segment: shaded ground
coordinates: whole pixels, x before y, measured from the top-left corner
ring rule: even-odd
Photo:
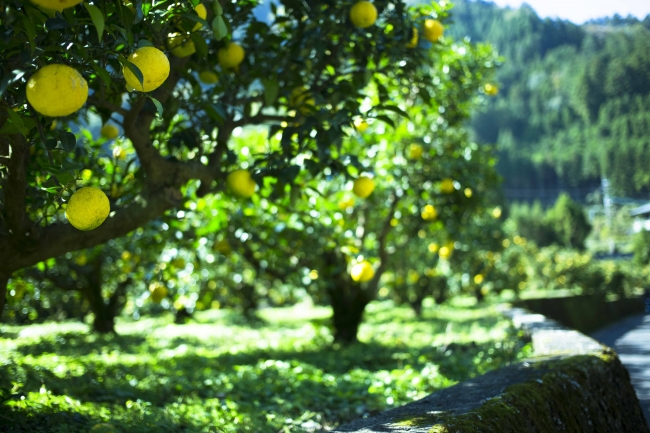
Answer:
[[[120,433],[180,432],[223,433],[237,432],[274,433],[280,431],[311,432],[395,407],[521,358],[522,341],[510,323],[492,307],[440,306],[426,310],[423,319],[418,321],[410,310],[387,303],[371,303],[359,336],[364,343],[348,348],[331,346],[331,333],[325,324],[331,310],[306,306],[262,311],[265,324],[251,326],[228,312],[214,310],[199,314],[189,324],[177,325],[167,316],[117,324],[119,336],[89,334],[86,326],[76,323],[25,326],[0,325],[0,433],[86,433],[95,422],[112,422]]]
[[[631,380],[643,409],[646,420],[650,423],[650,315],[637,315],[622,320],[606,327],[592,334],[593,338],[615,349],[623,363],[629,372]]]

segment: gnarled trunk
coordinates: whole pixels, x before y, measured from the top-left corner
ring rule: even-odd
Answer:
[[[335,341],[347,345],[357,342],[357,335],[359,327],[362,321],[365,308],[369,302],[361,288],[358,284],[351,283],[346,287],[333,288],[330,292],[331,303],[333,311],[332,322],[334,330],[334,337]]]
[[[97,257],[92,264],[92,271],[85,273],[87,283],[82,286],[80,290],[85,299],[89,302],[90,307],[95,316],[93,323],[93,331],[100,333],[112,333],[116,334],[115,327],[115,318],[121,309],[126,292],[126,286],[130,283],[131,278],[119,284],[107,303],[102,296],[102,288],[101,267],[102,263],[101,258]]]

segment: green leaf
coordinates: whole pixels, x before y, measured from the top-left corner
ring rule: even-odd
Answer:
[[[105,20],[103,15],[100,9],[96,6],[84,3],[85,8],[87,9],[92,21],[96,28],[98,36],[99,41],[101,42],[105,25]]]
[[[22,22],[29,40],[30,49],[33,56],[36,45],[35,46],[36,32],[36,28],[33,22],[26,16],[24,16]]]
[[[133,24],[136,24],[142,21],[144,17],[142,7],[143,5],[142,0],[135,0],[134,2],[135,10],[136,14],[134,19]]]
[[[213,10],[216,16],[220,16],[223,15],[223,11],[222,7],[218,1],[217,1],[213,3]]]
[[[59,140],[60,140],[63,147],[66,152],[72,152],[76,146],[76,137],[71,133],[67,131],[60,131],[59,136]]]
[[[210,24],[205,20],[199,17],[196,13],[197,12],[188,12],[190,13],[186,13],[182,14],[182,18],[195,23],[199,23],[206,27]],[[190,26],[194,28],[194,25]],[[187,29],[191,31],[191,28]]]
[[[220,40],[228,35],[228,30],[225,22],[222,16],[218,14],[212,22],[212,29],[216,40]]]
[[[376,118],[374,119],[380,120],[386,123],[393,128],[395,128],[395,125],[392,119],[385,115],[378,115],[373,117]]]
[[[94,70],[106,86],[110,88],[112,80],[109,72],[105,69],[94,63],[92,63],[92,66]]]
[[[410,118],[409,114],[405,112],[405,111],[394,105],[381,105],[374,107],[374,109],[380,111],[380,110],[389,111],[393,112],[399,115],[410,119]]]
[[[161,117],[162,117],[163,113],[163,107],[162,105],[157,99],[150,96],[149,97],[156,107],[158,115]]]
[[[142,87],[143,90],[144,88],[144,78],[142,73],[138,67],[134,64],[130,62],[122,55],[118,55],[118,59],[123,66],[126,67],[135,75]]]
[[[278,81],[274,78],[266,78],[261,80],[264,86],[264,92],[265,104],[270,106],[275,102],[278,96],[279,92],[279,86]]]
[[[71,26],[69,22],[62,18],[56,17],[55,18],[51,18],[47,20],[45,24],[46,28],[48,31],[65,29]]]
[[[138,48],[146,47],[146,46],[150,47],[154,47],[153,43],[146,39],[140,39],[137,44]]]
[[[226,114],[222,107],[219,106],[212,103],[206,103],[203,107],[208,115],[213,119],[221,123],[222,123],[225,118]]]
[[[22,118],[15,112],[10,108],[6,108],[9,115],[9,121],[14,125],[16,129],[21,135],[25,136],[28,134],[29,130],[25,125]]]
[[[19,133],[25,135],[31,130],[36,127],[36,121],[29,117],[22,117],[18,115],[11,109],[10,118],[0,129],[0,135],[4,135],[15,134]],[[22,122],[20,126],[15,123],[12,119],[13,117],[11,113],[16,116],[19,120],[19,122]]]
[[[194,42],[197,54],[202,58],[206,58],[208,53],[209,48],[203,36],[199,32],[195,32],[191,34],[191,40]]]
[[[61,168],[61,172],[69,172],[83,169],[85,167],[82,163],[74,161],[68,159],[64,159],[62,163]]]

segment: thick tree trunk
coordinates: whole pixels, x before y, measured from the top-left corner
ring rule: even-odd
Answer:
[[[422,305],[424,298],[419,297],[413,301],[409,301],[409,304],[419,320],[422,318]]]
[[[2,319],[4,308],[6,301],[7,288],[9,277],[9,276],[2,274],[0,274],[0,322]]]
[[[85,273],[87,280],[87,284],[82,285],[81,292],[89,303],[91,310],[94,314],[93,331],[103,334],[108,333],[112,333],[116,334],[114,320],[120,308],[120,297],[124,295],[127,282],[121,283],[116,290],[107,303],[102,296],[101,258],[97,257],[90,265],[93,269],[89,272]]]
[[[474,290],[474,294],[476,298],[479,303],[483,302],[485,297],[482,292],[481,289],[481,287],[475,287]]]
[[[359,327],[362,321],[365,308],[369,302],[359,285],[351,284],[347,287],[340,291],[336,289],[330,291],[331,303],[333,310],[332,322],[334,330],[334,338],[336,342],[347,345],[357,342],[357,335]]]

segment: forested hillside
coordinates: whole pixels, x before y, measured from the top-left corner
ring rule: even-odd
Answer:
[[[498,143],[501,155],[499,168],[506,189],[539,188],[572,188],[597,186],[602,176],[610,179],[615,194],[647,197],[650,192],[650,57],[650,15],[642,21],[631,18],[606,18],[579,26],[566,21],[542,19],[527,5],[519,9],[500,8],[492,3],[480,1],[455,0],[454,23],[447,33],[456,38],[467,36],[473,40],[492,43],[505,60],[498,74],[500,94],[489,101],[486,108],[473,116],[472,125],[479,142]]]

